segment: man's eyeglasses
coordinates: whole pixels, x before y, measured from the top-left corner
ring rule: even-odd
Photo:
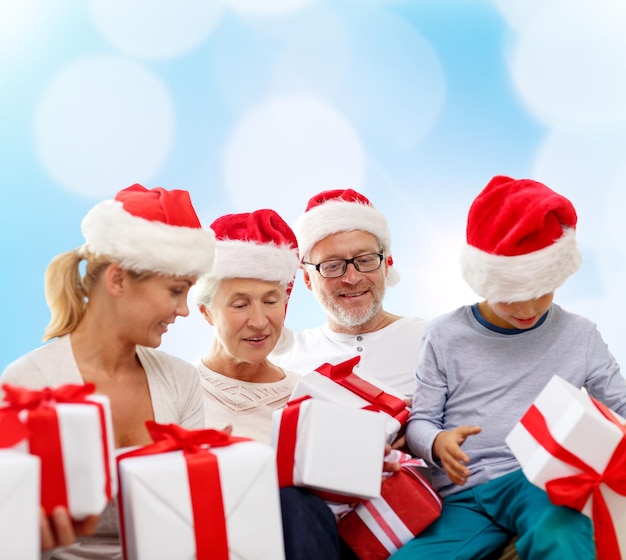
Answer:
[[[372,272],[380,268],[384,257],[383,253],[368,253],[349,259],[335,259],[324,261],[318,264],[303,262],[302,264],[309,267],[315,268],[323,278],[338,278],[345,274],[348,264],[353,264],[356,270],[363,273]]]

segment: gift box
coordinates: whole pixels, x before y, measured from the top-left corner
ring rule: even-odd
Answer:
[[[313,371],[301,377],[292,392],[291,399],[295,400],[304,396],[308,396],[356,408],[363,408],[376,411],[384,414],[387,422],[386,429],[387,441],[391,442],[395,440],[405,427],[410,411],[405,402],[403,396],[381,382],[355,374],[352,370],[360,360],[360,355],[335,365],[327,363],[323,364]]]
[[[593,519],[597,554],[600,560],[616,560],[626,557],[626,459],[626,429],[622,418],[584,392],[558,376],[553,376],[528,410],[506,438],[506,442],[522,466],[523,472],[530,482],[545,490],[553,503],[574,508]]]
[[[284,559],[284,552],[281,512],[274,451],[269,445],[243,438],[236,438],[215,430],[201,430],[189,431],[175,425],[163,425],[147,422],[155,443],[118,455],[121,533],[125,559],[130,560],[165,558],[172,560],[230,560]]]
[[[38,458],[29,454],[7,449],[0,449],[0,558],[14,560],[35,560],[40,558],[40,466],[40,462]]]
[[[272,418],[272,445],[276,448],[279,482],[280,486],[300,486],[311,488],[327,500],[336,501],[350,501],[379,497],[383,462],[385,451],[386,421],[383,415],[376,412],[349,407],[308,397],[289,402],[283,409],[274,411]]]
[[[41,465],[41,504],[48,515],[58,505],[65,506],[73,518],[79,520],[89,515],[98,515],[103,512],[109,500],[115,496],[117,483],[115,467],[112,425],[109,400],[106,396],[92,394],[95,388],[94,384],[76,385],[66,385],[52,389],[33,390],[4,384],[6,406],[0,409],[5,425],[11,426],[5,437],[13,437],[17,447],[39,457]]]
[[[401,470],[390,475],[382,484],[381,497],[360,503],[351,511],[340,519],[338,523],[339,534],[360,560],[385,560],[407,542],[420,533],[441,515],[442,499],[419,470],[425,467],[424,461],[406,456],[401,461]]]

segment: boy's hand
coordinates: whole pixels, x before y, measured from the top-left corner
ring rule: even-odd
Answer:
[[[461,426],[452,430],[439,433],[435,439],[433,445],[433,457],[440,460],[448,476],[453,483],[460,485],[464,485],[470,474],[470,469],[466,466],[470,462],[470,457],[462,451],[461,446],[468,436],[480,433],[481,428],[477,426]]]

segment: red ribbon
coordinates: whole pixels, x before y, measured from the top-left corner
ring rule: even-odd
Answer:
[[[28,438],[29,431],[19,418],[18,412],[7,409],[0,409],[0,448],[7,448],[15,446],[21,441]]]
[[[105,490],[107,500],[112,499],[112,479],[110,469],[110,458],[105,411],[102,403],[87,399],[96,390],[93,383],[79,385],[69,384],[54,388],[46,388],[35,390],[7,384],[3,386],[7,406],[0,409],[0,422],[4,428],[9,427],[9,434],[3,434],[0,439],[0,448],[8,443],[14,445],[23,439],[29,439],[29,453],[39,456],[41,461],[41,502],[46,512],[49,516],[55,506],[62,505],[68,508],[67,483],[65,473],[56,404],[86,404],[96,406],[100,418],[102,443],[106,477]],[[25,423],[20,420],[19,413],[24,410],[28,411]]]
[[[297,440],[297,429],[299,418],[301,403],[311,398],[307,395],[288,402],[282,411],[279,428],[279,435],[276,448],[278,479],[279,488],[294,486],[294,478],[293,474],[295,459],[295,452]]]
[[[217,457],[209,451],[209,447],[221,447],[240,442],[252,441],[248,438],[235,437],[221,431],[211,429],[197,430],[187,430],[176,424],[158,424],[152,421],[146,421],[146,427],[155,443],[118,455],[118,470],[120,461],[128,458],[182,450],[186,462],[193,516],[197,560],[228,560],[229,556],[226,523]],[[122,492],[119,496],[120,505],[119,510],[124,557],[127,557],[123,517]]]
[[[546,419],[533,404],[521,420],[522,424],[542,447],[559,460],[581,471],[580,473],[552,480],[546,483],[546,490],[551,501],[554,505],[568,506],[581,511],[590,498],[592,498],[592,515],[597,555],[600,560],[616,560],[621,558],[618,540],[608,506],[600,488],[602,483],[618,494],[626,496],[626,437],[626,429],[605,405],[591,398],[592,401],[605,418],[620,428],[624,435],[612,455],[603,473],[598,473],[592,467],[560,445],[553,437],[549,430]]]
[[[360,356],[356,356],[337,365],[326,363],[314,370],[327,377],[336,383],[349,390],[370,403],[365,409],[380,412],[384,412],[393,417],[403,426],[407,421],[410,413],[403,399],[394,396],[385,392],[375,385],[370,383],[359,376],[353,373],[353,369],[360,360]]]

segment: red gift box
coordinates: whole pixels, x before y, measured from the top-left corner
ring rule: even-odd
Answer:
[[[421,532],[441,515],[442,499],[419,471],[419,467],[423,465],[423,460],[411,459],[403,462],[401,470],[391,475],[382,484],[381,498],[377,498],[360,503],[351,511],[338,521],[339,535],[361,560],[384,560]]]

